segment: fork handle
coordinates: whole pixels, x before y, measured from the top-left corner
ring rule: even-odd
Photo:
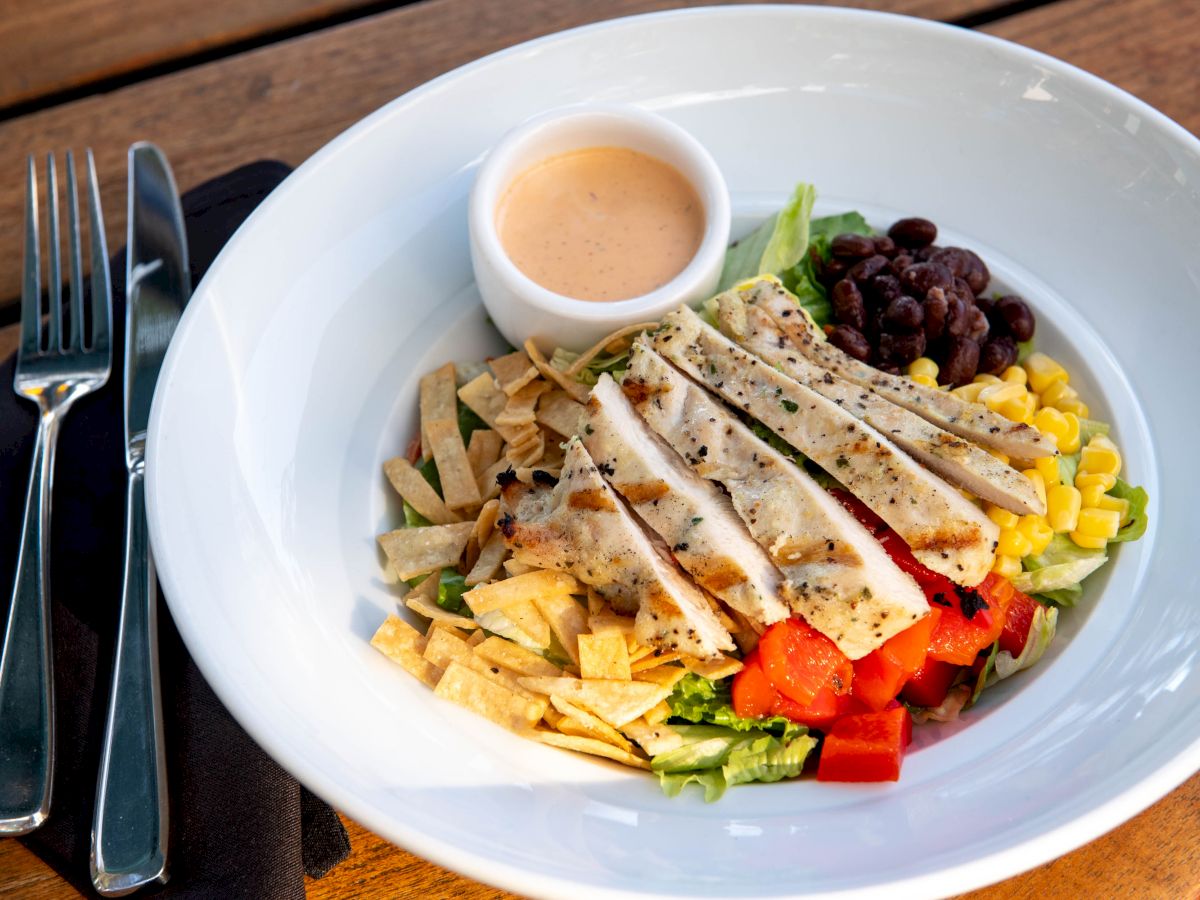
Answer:
[[[144,473],[140,464],[130,470],[127,489],[124,571],[120,619],[92,831],[91,870],[93,884],[103,896],[120,896],[152,882],[166,882],[168,818],[163,731],[158,663],[156,578],[148,537],[144,497]]]
[[[51,492],[55,449],[59,420],[53,411],[43,412],[36,435],[11,606],[0,658],[0,835],[20,835],[34,830],[46,820],[51,802],[54,755],[54,709],[49,588],[49,555]]]

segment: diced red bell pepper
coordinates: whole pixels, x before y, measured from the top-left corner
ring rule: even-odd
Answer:
[[[817,693],[811,703],[806,705],[798,704],[781,694],[772,709],[772,715],[780,715],[800,724],[813,728],[825,730],[833,723],[845,715],[869,711],[869,709],[847,694],[835,694],[831,688],[826,686]]]
[[[878,649],[854,662],[853,695],[873,711],[881,711],[896,697],[905,683],[925,662],[931,635],[941,616],[941,609],[933,607],[928,615],[903,631],[889,639]]]
[[[932,708],[939,706],[943,703],[961,667],[954,664],[931,659],[927,659],[923,666],[911,676],[903,688],[900,695],[902,699],[916,706]]]
[[[771,684],[762,668],[757,648],[743,660],[743,668],[734,678],[731,690],[733,707],[736,714],[746,718],[758,718],[774,714],[773,707],[779,699],[779,694]]]
[[[1014,658],[1020,655],[1024,648],[1033,618],[1040,605],[1038,601],[1015,589],[1005,619],[1004,626],[999,638],[1001,650],[1009,652]]]
[[[1004,626],[1007,611],[1015,592],[1010,582],[995,573],[991,573],[974,591],[986,604],[986,608],[969,609],[971,616],[964,614],[963,595],[970,589],[962,589],[949,593],[941,593],[931,598],[932,602],[942,606],[942,616],[932,635],[929,648],[929,658],[959,665],[971,665],[980,651],[991,646],[999,637]]]
[[[823,688],[829,687],[835,695],[849,692],[853,675],[853,667],[847,658],[832,641],[799,619],[794,618],[772,624],[762,635],[757,648],[763,670],[774,688],[790,700],[802,706],[808,706]]]
[[[836,722],[824,739],[816,777],[821,781],[852,782],[898,781],[906,742],[911,736],[911,722],[907,708],[901,706],[885,711],[846,716]]]

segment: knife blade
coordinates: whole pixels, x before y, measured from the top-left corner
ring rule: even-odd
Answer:
[[[149,542],[144,499],[145,444],[152,398],[163,359],[191,292],[183,216],[175,181],[166,157],[152,143],[134,143],[129,152],[124,422],[126,434],[127,491],[121,612],[93,822],[90,862],[93,885],[104,896],[122,896],[150,883],[167,881],[168,812],[157,643],[157,583]]]

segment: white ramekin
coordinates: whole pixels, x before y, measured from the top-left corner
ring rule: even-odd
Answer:
[[[655,320],[682,303],[697,303],[712,295],[718,283],[730,233],[730,203],[728,189],[717,165],[705,148],[684,129],[660,116],[628,105],[577,105],[541,113],[507,134],[491,151],[479,169],[470,197],[468,216],[471,257],[478,288],[495,326],[513,346],[519,347],[530,337],[546,352],[557,346],[580,351],[623,325]],[[704,206],[707,225],[699,248],[687,267],[668,283],[649,293],[623,301],[595,302],[570,298],[540,286],[517,268],[504,251],[496,229],[496,208],[505,190],[519,173],[549,157],[574,150],[604,146],[625,147],[656,157],[676,167],[694,186]]]

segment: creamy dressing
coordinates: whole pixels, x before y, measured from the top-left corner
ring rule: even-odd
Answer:
[[[518,175],[504,193],[496,210],[496,227],[506,254],[525,275],[545,288],[568,297],[592,301],[616,301],[641,296],[669,282],[685,268],[700,247],[706,224],[703,206],[693,185],[674,167],[651,156],[621,147],[594,147],[550,157]]]

